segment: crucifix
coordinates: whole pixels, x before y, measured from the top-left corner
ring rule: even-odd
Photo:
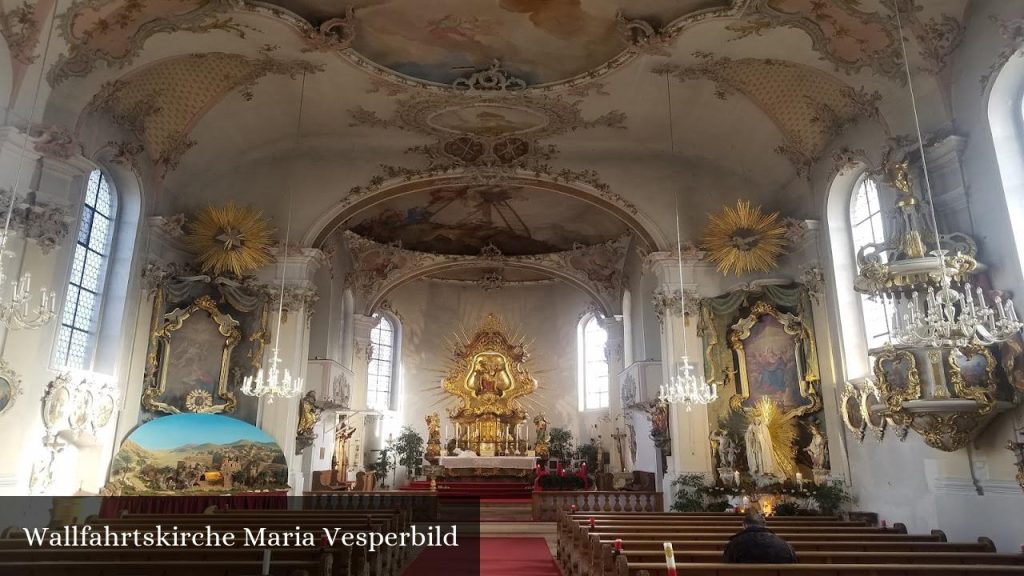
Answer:
[[[610,435],[615,441],[616,449],[619,459],[621,472],[626,472],[625,461],[623,449],[623,441],[627,435],[616,426],[614,433]]]

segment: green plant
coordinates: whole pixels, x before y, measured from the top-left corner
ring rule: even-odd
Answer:
[[[562,461],[570,460],[574,452],[572,431],[561,428],[555,427],[550,429],[548,444],[548,449],[550,458]]]
[[[600,450],[595,439],[591,439],[589,443],[579,445],[575,452],[575,458],[586,461],[588,473],[593,473],[598,470]]]
[[[548,474],[540,477],[538,483],[541,489],[547,491],[561,491],[582,490],[584,487],[584,481],[580,478],[576,476],[560,476],[552,474]]]
[[[367,466],[379,484],[383,485],[387,478],[393,466],[394,460],[391,452],[393,448],[387,447],[379,450],[377,460],[371,463]]]
[[[675,496],[673,504],[671,506],[671,511],[684,512],[696,512],[705,510],[705,496],[706,488],[705,479],[704,474],[692,473],[690,474],[683,474],[679,476],[672,482],[672,486],[675,490]]]
[[[805,489],[817,504],[818,508],[823,515],[835,515],[840,513],[847,504],[851,503],[853,499],[841,481],[833,481],[833,482],[820,485],[813,485]]]
[[[424,454],[424,439],[412,428],[408,426],[404,426],[391,447],[398,459],[398,463],[406,468],[407,474],[411,479],[414,475],[415,470],[421,467]]]
[[[783,502],[776,505],[773,510],[774,515],[779,516],[795,516],[804,514],[804,512],[795,502]]]

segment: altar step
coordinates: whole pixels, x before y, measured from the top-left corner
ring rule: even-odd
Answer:
[[[437,492],[440,499],[477,499],[483,502],[492,501],[497,503],[506,502],[530,502],[532,493],[532,483],[521,481],[482,481],[442,480],[437,482]],[[419,480],[410,482],[400,489],[407,491],[430,491],[430,481]]]

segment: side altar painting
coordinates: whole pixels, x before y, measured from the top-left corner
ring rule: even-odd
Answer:
[[[254,426],[231,417],[212,414],[179,414],[153,420],[140,426],[127,437],[113,460],[108,485],[122,495],[218,493],[265,490],[286,490],[288,473],[285,457],[279,445],[267,434]]]
[[[518,400],[537,390],[537,382],[529,373],[525,365],[529,357],[523,342],[513,341],[504,325],[494,314],[487,316],[471,339],[454,346],[451,365],[441,386],[458,404],[446,411],[454,426],[454,435],[449,445],[451,451],[471,451],[480,456],[525,455],[531,447],[527,446],[527,412]],[[539,452],[546,450],[546,443],[539,437],[535,449]]]
[[[793,284],[787,286],[769,285],[753,290],[740,290],[702,301],[699,326],[704,342],[707,379],[724,389],[719,400],[710,405],[711,446],[716,459],[719,482],[738,485],[745,477],[759,486],[788,480],[802,483],[804,478],[823,484],[829,475],[828,448],[823,419],[819,415],[822,406],[810,298],[805,286]]]

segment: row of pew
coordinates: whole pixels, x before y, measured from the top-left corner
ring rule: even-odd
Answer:
[[[399,576],[409,560],[410,548],[381,547],[371,551],[369,546],[344,546],[338,541],[332,547],[322,536],[324,528],[345,532],[404,532],[410,527],[409,512],[405,510],[228,510],[207,514],[127,514],[115,519],[90,519],[85,523],[100,531],[105,525],[118,532],[138,531],[155,533],[157,526],[176,527],[181,530],[203,531],[208,524],[217,535],[233,534],[237,542],[244,542],[245,528],[295,533],[296,529],[313,533],[316,545],[312,547],[266,547],[270,552],[270,576]],[[263,574],[265,549],[248,547],[128,548],[74,548],[31,545],[23,529],[7,528],[0,537],[0,576],[253,576]]]
[[[880,527],[836,517],[771,517],[767,527],[791,544],[798,557],[798,564],[779,565],[727,564],[722,562],[722,555],[729,538],[742,529],[742,515],[730,513],[659,513],[655,512],[605,513],[579,513],[564,511],[558,518],[557,562],[565,576],[665,576],[669,569],[664,544],[671,542],[678,575],[695,576],[939,576],[1024,575],[1024,554],[998,554],[991,539],[982,537],[976,542],[948,542],[944,532],[935,530],[928,534],[908,534],[905,526]]]

